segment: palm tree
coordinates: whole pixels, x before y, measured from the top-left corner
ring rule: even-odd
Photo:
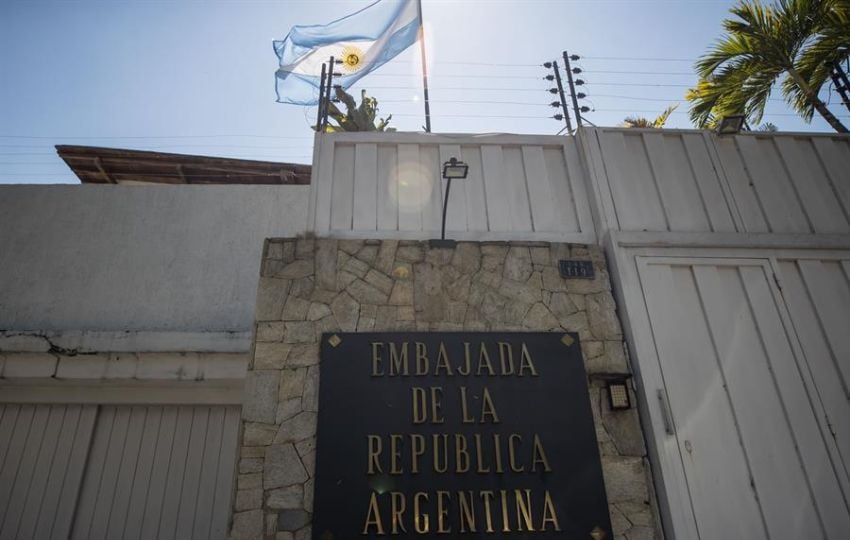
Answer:
[[[820,88],[830,77],[830,72],[834,66],[848,61],[850,54],[850,0],[833,0],[825,12],[817,35],[799,57],[798,66],[800,74],[814,88]],[[814,108],[796,91],[794,95],[795,106],[807,120],[813,116]]]
[[[818,96],[820,86],[814,78],[807,78],[798,67],[801,54],[805,52],[838,2],[843,4],[848,0],[779,0],[775,6],[764,6],[757,0],[743,0],[729,11],[736,17],[723,22],[726,33],[709,52],[697,61],[695,67],[700,78],[697,87],[689,90],[686,97],[692,104],[690,112],[690,119],[700,127],[710,126],[714,119],[733,114],[745,114],[752,124],[758,124],[761,120],[774,83],[782,77],[782,92],[787,102],[806,118],[806,111],[816,110],[837,132],[848,132],[847,128],[832,114]]]
[[[679,105],[671,105],[664,110],[661,114],[651,121],[644,117],[632,117],[632,116],[625,118],[622,124],[622,127],[631,128],[643,128],[662,129],[670,115]]]
[[[381,131],[392,132],[396,129],[388,127],[392,114],[385,119],[381,118],[376,124],[378,108],[378,103],[376,99],[366,95],[366,90],[361,90],[361,102],[358,107],[353,97],[338,86],[335,90],[337,98],[346,106],[347,113],[343,113],[333,102],[328,104],[328,114],[337,124],[328,124],[326,132],[355,131]]]

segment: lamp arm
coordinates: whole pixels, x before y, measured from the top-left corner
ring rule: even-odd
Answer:
[[[443,210],[442,217],[441,240],[445,240],[446,217],[447,211],[447,207],[452,178],[450,176],[447,180],[446,190],[444,200]]]

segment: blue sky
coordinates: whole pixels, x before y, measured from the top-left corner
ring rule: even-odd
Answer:
[[[54,153],[54,144],[81,144],[305,163],[310,162],[315,109],[275,103],[273,39],[282,39],[293,24],[323,24],[368,5],[372,0],[285,0],[205,1],[181,0],[37,1],[1,0],[0,13],[0,183],[76,183],[76,178]],[[686,87],[694,82],[692,63],[720,34],[720,25],[732,1],[423,0],[431,75],[432,127],[434,132],[498,132],[556,134],[564,124],[548,117],[557,112],[545,105],[554,100],[541,62],[559,58],[562,49],[581,55],[586,103],[596,110],[586,116],[597,125],[616,125],[631,113],[653,117],[668,105],[681,101]],[[418,131],[423,123],[417,46],[362,80],[359,86],[378,98],[382,115],[393,113],[392,125],[403,131]],[[786,131],[831,131],[819,117],[807,125],[778,100],[771,102],[765,118]],[[683,102],[667,126],[690,127]]]

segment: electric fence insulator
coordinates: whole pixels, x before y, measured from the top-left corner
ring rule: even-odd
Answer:
[[[580,86],[585,84],[585,82],[581,79],[576,79],[574,83],[575,85]]]
[[[552,107],[557,108],[561,107],[561,106],[560,102],[556,101],[554,101],[550,103],[551,108]]]
[[[562,114],[556,114],[552,116],[552,118],[557,120],[560,121],[564,118]]]
[[[332,86],[334,87],[332,88],[337,89],[342,89],[342,86],[338,84]]]
[[[339,65],[343,64],[343,60],[339,59],[335,59],[334,63]]]
[[[586,106],[582,106],[581,108],[580,106],[580,111],[583,112],[590,112],[591,110],[590,108]]]
[[[579,99],[583,99],[587,97],[587,94],[579,92],[579,93],[576,94],[576,97]]]
[[[554,75],[548,75],[543,78],[548,81],[553,81],[555,79]]]
[[[582,71],[582,69],[577,67],[576,68],[572,68],[572,73],[577,74],[581,73]]]
[[[337,98],[333,98],[332,97],[331,102],[336,103],[340,103],[340,100]]]
[[[333,77],[341,77],[342,75],[342,73],[339,73],[335,72],[334,74],[333,72]]]
[[[557,88],[552,88],[548,91],[552,94],[557,94],[558,92]]]
[[[580,56],[578,55],[573,54],[572,56],[571,54],[569,58],[574,61],[576,61],[580,59]]]
[[[552,62],[545,62],[542,66],[548,69],[552,68]]]

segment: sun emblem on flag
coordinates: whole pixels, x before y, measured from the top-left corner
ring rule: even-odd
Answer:
[[[362,50],[353,46],[346,46],[341,52],[342,65],[345,70],[351,73],[355,72],[362,67],[364,54]]]

